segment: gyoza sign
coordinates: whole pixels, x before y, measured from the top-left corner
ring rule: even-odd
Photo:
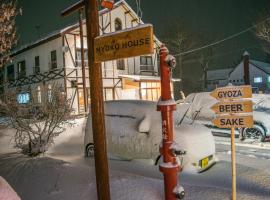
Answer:
[[[243,86],[229,86],[225,87],[217,88],[212,92],[211,91],[210,95],[218,100],[231,99],[249,98],[253,97],[252,96],[252,91],[251,86],[245,85]]]
[[[95,62],[100,62],[117,59],[131,57],[148,54],[152,54],[154,51],[153,30],[153,26],[149,24],[145,24],[137,27],[120,31],[110,34],[105,34],[94,39],[94,56]]]

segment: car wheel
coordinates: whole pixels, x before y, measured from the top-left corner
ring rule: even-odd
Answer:
[[[265,131],[262,126],[261,126],[257,124],[253,124],[255,125],[251,128],[244,128],[243,131],[242,135],[243,139],[251,139],[258,142],[264,142],[266,137],[265,132]]]
[[[95,144],[91,143],[87,145],[86,148],[86,154],[85,152],[86,157],[94,157],[94,145]]]

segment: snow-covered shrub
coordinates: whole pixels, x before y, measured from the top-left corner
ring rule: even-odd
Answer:
[[[71,117],[72,110],[70,100],[66,96],[65,92],[61,88],[54,84],[51,88],[44,86],[36,94],[35,92],[29,93],[30,97],[29,101],[23,103],[19,101],[15,91],[9,91],[4,94],[5,100],[0,101],[0,108],[10,120],[8,125],[16,130],[16,133],[14,138],[15,142],[15,147],[22,149],[22,152],[30,156],[36,156],[48,150],[49,146],[53,143],[53,139],[66,130],[65,127],[73,125],[73,120]]]

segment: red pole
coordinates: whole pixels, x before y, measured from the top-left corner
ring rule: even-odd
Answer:
[[[173,111],[176,110],[176,104],[174,100],[171,95],[171,70],[166,60],[169,52],[165,45],[162,45],[160,51],[160,61],[161,83],[161,97],[158,103],[157,108],[158,111],[161,111],[162,119],[162,145],[159,152],[163,155],[163,163],[161,163],[159,167],[160,171],[164,174],[164,176],[165,200],[174,200],[179,199],[179,187],[177,183],[178,173],[180,170],[180,165],[176,156],[172,145],[174,144],[173,139],[173,132],[174,128],[173,121]]]

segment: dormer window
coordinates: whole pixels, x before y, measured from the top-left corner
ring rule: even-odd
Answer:
[[[120,19],[118,18],[116,18],[115,21],[115,31],[119,31],[122,30],[122,23]]]

